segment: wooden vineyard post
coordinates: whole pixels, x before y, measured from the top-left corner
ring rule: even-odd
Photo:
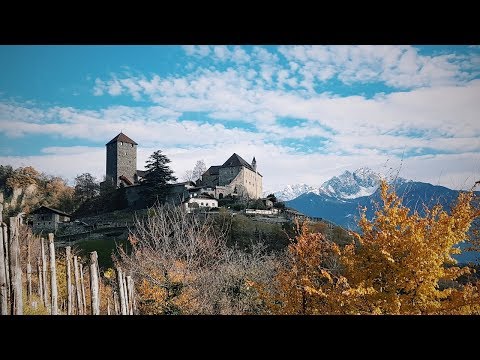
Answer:
[[[114,291],[113,294],[114,307],[115,315],[119,315],[118,297],[118,296],[116,291]]]
[[[38,258],[37,261],[37,266],[38,282],[38,286],[37,291],[38,289],[38,295],[42,304],[45,305],[45,302],[43,297],[44,293],[43,286],[43,271],[40,258]]]
[[[82,263],[79,263],[80,269],[80,274],[81,288],[83,304],[83,313],[86,314],[86,297],[84,281],[83,271],[83,267]]]
[[[0,203],[0,315],[8,315],[8,300],[7,291],[8,289],[7,284],[5,256],[4,242],[3,237],[3,220],[2,215],[3,209],[3,205],[4,204]]]
[[[127,307],[125,295],[124,290],[123,279],[123,275],[122,271],[120,267],[117,267],[117,279],[118,289],[120,300],[120,306],[121,314],[123,315],[127,315]]]
[[[134,313],[134,291],[133,280],[131,276],[127,276],[126,279],[127,288],[128,292],[128,313],[129,315],[133,315]]]
[[[124,273],[122,279],[123,291],[125,299],[125,304],[126,310],[125,314],[128,315],[129,313],[129,296],[128,292],[127,287],[126,273]]]
[[[31,307],[32,303],[32,269],[30,259],[30,236],[27,241],[27,268],[26,266],[27,274],[27,295],[28,303]]]
[[[67,245],[66,250],[66,270],[67,292],[67,315],[72,315],[73,311],[72,310],[72,294],[71,273],[71,247]]]
[[[12,292],[11,299],[11,314],[18,315],[23,315],[22,278],[22,274],[20,262],[20,250],[18,232],[18,217],[10,217],[10,237],[9,241],[10,259],[10,266],[11,292]]]
[[[8,229],[6,224],[4,222],[3,225],[3,241],[5,260],[5,273],[6,277],[7,297],[7,302],[11,301],[10,295],[11,297],[11,292],[10,271],[10,264],[9,257],[10,259],[9,250]]]
[[[41,237],[41,249],[42,263],[43,277],[42,275],[43,281],[43,289],[44,293],[43,297],[44,301],[44,304],[47,309],[50,308],[48,291],[47,270],[47,262],[45,246],[45,239]]]
[[[91,301],[92,315],[100,315],[100,307],[99,290],[99,286],[98,271],[97,273],[98,266],[97,262],[98,260],[97,253],[98,252],[94,251],[90,253],[91,262],[90,267],[90,279]]]
[[[82,290],[80,284],[80,280],[79,271],[78,267],[77,256],[74,256],[73,259],[74,259],[73,263],[74,269],[74,277],[76,290],[77,308],[77,313],[80,315],[84,315],[83,301],[82,296]]]
[[[58,315],[58,296],[57,289],[56,270],[55,257],[54,238],[54,234],[49,232],[48,236],[50,255],[50,267],[51,277],[50,275],[51,283],[51,315]]]

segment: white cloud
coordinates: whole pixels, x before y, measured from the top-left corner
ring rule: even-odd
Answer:
[[[240,64],[250,61],[250,57],[244,49],[243,49],[239,46],[235,46],[232,56],[232,60],[237,63]]]
[[[151,152],[160,148],[171,156],[177,175],[192,167],[197,159],[203,158],[210,165],[222,163],[233,151],[241,154],[248,161],[255,155],[264,174],[266,188],[273,190],[282,184],[299,182],[317,184],[346,169],[353,170],[360,166],[379,167],[387,161],[398,164],[403,153],[409,154],[403,163],[402,176],[431,182],[440,177],[443,185],[455,187],[468,176],[478,174],[478,154],[480,150],[480,123],[477,119],[480,112],[480,80],[470,79],[480,65],[480,57],[450,54],[424,56],[411,46],[282,46],[277,53],[256,45],[249,53],[239,46],[195,46],[184,46],[190,61],[208,56],[224,69],[200,67],[184,76],[113,74],[109,79],[95,79],[94,96],[128,94],[135,100],[151,101],[148,107],[113,106],[98,110],[81,110],[69,107],[40,108],[26,103],[0,102],[0,132],[12,137],[40,134],[105,142],[122,130],[139,143],[139,168]],[[103,148],[57,147],[53,144],[37,157],[1,157],[0,161],[29,162],[51,170],[45,159],[55,160],[59,166],[84,152],[91,163],[93,171],[104,174],[104,157],[92,158]],[[372,98],[361,96],[342,96],[326,92],[318,93],[318,87],[334,77],[347,84],[380,81],[397,88],[411,90],[377,95]],[[301,140],[322,137],[321,150],[311,149]],[[199,123],[198,119],[189,119],[185,112],[198,113],[200,119],[213,119],[212,123]],[[288,119],[301,120],[302,125],[286,126]],[[231,130],[229,121],[247,125],[248,131],[240,125]],[[76,167],[65,163],[65,173],[71,174]],[[421,155],[436,152],[447,154]],[[449,161],[455,162],[449,170]]]
[[[105,164],[106,158],[104,148],[88,147],[80,147],[76,149],[65,148],[45,149],[47,154],[31,156],[0,156],[0,164],[8,164],[16,167],[33,166],[38,170],[48,174],[62,177],[67,179],[72,184],[75,177],[80,174],[85,172],[89,172],[96,176],[98,180],[102,180],[105,170]]]
[[[206,45],[184,45],[186,46],[182,46],[187,55],[191,56],[204,57],[209,55],[210,53],[210,46]]]
[[[214,46],[213,49],[214,57],[220,61],[225,61],[230,58],[231,55],[229,49],[227,48],[228,47],[223,45],[221,46]]]
[[[111,81],[108,86],[108,93],[113,96],[117,96],[121,94],[122,92],[122,87],[120,83],[115,79]],[[133,94],[132,94],[132,95],[136,96]]]
[[[409,46],[281,46],[278,51],[290,62],[293,71],[300,64],[302,69],[299,73],[303,76],[302,85],[309,89],[315,79],[322,82],[336,75],[340,81],[349,84],[356,82],[383,82],[392,87],[405,89],[436,85],[448,85],[471,79],[477,74],[464,73],[463,69],[478,61],[478,54],[468,57],[452,54],[431,56],[421,55],[415,47]]]

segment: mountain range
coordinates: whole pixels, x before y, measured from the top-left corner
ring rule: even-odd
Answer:
[[[374,193],[378,188],[380,181],[380,176],[368,168],[364,167],[358,169],[354,172],[346,171],[341,175],[333,177],[318,187],[305,184],[300,184],[288,185],[283,189],[274,193],[277,199],[284,201],[292,200],[305,193],[312,193],[318,195],[324,195],[335,198],[342,199],[353,199],[364,196],[368,196]]]
[[[322,218],[333,222],[347,229],[358,230],[357,223],[360,213],[360,208],[367,208],[366,216],[370,219],[374,216],[375,204],[380,202],[380,176],[367,168],[361,168],[353,172],[348,171],[325,182],[319,187],[308,187],[308,185],[286,187],[283,191],[274,194],[280,199],[291,198],[284,203],[289,207],[293,208],[309,216]],[[458,196],[459,191],[426,183],[397,178],[390,183],[395,187],[396,193],[403,198],[403,204],[413,210],[416,209],[422,215],[424,206],[431,207],[439,202],[446,209],[450,208]],[[465,252],[457,259],[463,262],[478,258],[477,254]],[[295,198],[290,197],[298,193]]]

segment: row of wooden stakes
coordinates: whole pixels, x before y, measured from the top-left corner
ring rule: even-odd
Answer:
[[[72,279],[72,254],[70,245],[65,248],[67,296],[66,312],[61,313],[58,304],[58,294],[54,234],[48,233],[49,264],[47,264],[47,255],[45,249],[47,245],[44,238],[39,238],[41,249],[41,254],[37,260],[37,294],[41,302],[51,315],[87,315],[87,306],[83,267],[77,256],[73,256],[73,283]],[[18,216],[9,218],[9,227],[1,220],[1,203],[0,205],[0,314],[5,315],[20,315],[24,313],[21,259],[20,252],[19,231],[22,219]],[[107,296],[107,315],[132,315],[137,313],[133,278],[125,274],[120,267],[116,268],[117,275],[116,288],[113,292],[113,310],[110,300]],[[100,293],[99,289],[100,275],[97,252],[93,250],[90,254],[89,274],[90,278],[90,315],[100,315]],[[30,253],[28,253],[26,271],[27,300],[32,307],[39,306],[32,299],[32,267],[30,261]],[[50,283],[48,285],[47,266],[50,270]]]

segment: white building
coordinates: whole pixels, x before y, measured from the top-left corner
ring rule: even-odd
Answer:
[[[218,208],[218,201],[213,196],[205,194],[195,195],[197,194],[192,194],[192,196],[182,202],[182,208],[186,210],[186,211],[190,213],[196,209],[203,209]]]

